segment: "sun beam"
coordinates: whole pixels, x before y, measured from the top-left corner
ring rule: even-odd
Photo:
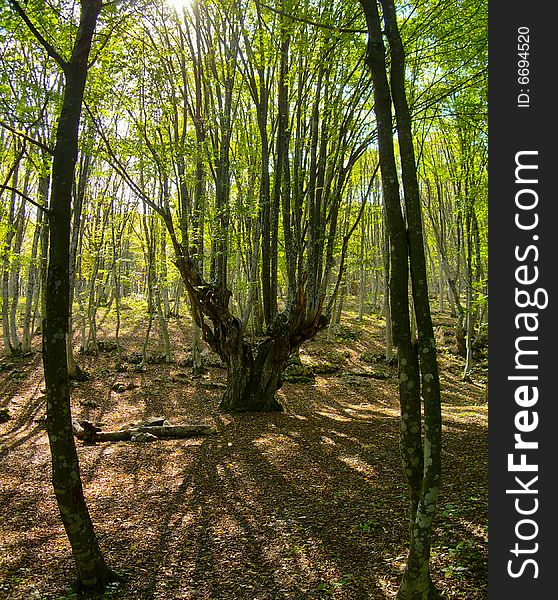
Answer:
[[[185,9],[189,9],[194,1],[195,0],[166,0],[167,4],[171,7],[175,9],[179,14]]]

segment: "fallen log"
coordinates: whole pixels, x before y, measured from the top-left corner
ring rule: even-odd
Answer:
[[[345,371],[341,374],[346,377],[352,376],[355,377],[369,378],[380,379],[386,379],[390,377],[390,373],[383,371]]]
[[[181,439],[204,435],[209,435],[215,433],[215,429],[211,425],[203,424],[193,424],[150,426],[141,426],[112,431],[93,430],[93,428],[83,426],[84,422],[74,421],[73,426],[74,435],[79,439],[91,443],[113,441],[129,441],[139,434],[150,434],[159,439]]]

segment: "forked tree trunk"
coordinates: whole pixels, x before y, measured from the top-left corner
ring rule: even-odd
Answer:
[[[394,0],[381,0],[386,35],[389,41],[391,61],[391,88],[396,118],[405,204],[407,211],[409,260],[413,303],[418,339],[416,347],[420,366],[420,392],[423,402],[424,415],[423,420],[424,439],[422,444],[423,466],[420,471],[421,482],[419,500],[415,515],[411,522],[411,542],[406,568],[398,594],[398,600],[432,600],[441,597],[431,581],[429,570],[431,535],[441,477],[441,400],[435,340],[431,316],[428,292],[427,273],[419,190],[412,134],[412,126],[405,88],[405,56],[398,27]]]
[[[309,320],[305,315],[305,290],[302,284],[295,298],[282,313],[276,316],[265,340],[261,341],[255,348],[244,339],[244,328],[241,320],[230,313],[227,298],[220,295],[218,287],[206,282],[201,275],[194,260],[185,253],[177,238],[170,215],[164,217],[176,255],[175,263],[179,270],[189,296],[193,320],[201,330],[203,338],[225,363],[227,370],[227,387],[221,403],[221,409],[228,412],[258,412],[283,410],[274,395],[280,387],[282,370],[290,355],[298,349],[303,342],[311,338],[329,322],[327,316],[323,315],[320,306]]]
[[[394,339],[398,354],[399,388],[401,407],[401,446],[404,469],[410,492],[410,547],[406,567],[397,596],[398,600],[433,600],[440,597],[431,580],[429,571],[430,539],[440,481],[441,463],[441,424],[440,393],[435,344],[428,297],[427,276],[418,185],[410,119],[405,90],[405,69],[403,48],[398,30],[394,0],[381,0],[384,28],[381,24],[377,0],[360,0],[364,10],[369,34],[367,60],[373,79],[379,150],[391,254],[391,271],[390,294]],[[396,117],[407,224],[402,216],[392,130],[392,100]],[[412,286],[412,296],[418,336],[417,344],[412,343],[408,299],[408,282],[409,266]],[[384,31],[389,41],[391,80],[388,84],[385,49],[383,38]],[[421,395],[424,401],[424,421],[421,416]],[[424,429],[424,444],[420,433]]]
[[[276,87],[263,81],[254,54],[239,60],[245,30],[227,17],[220,41],[228,61],[218,65],[208,41],[213,32],[210,18],[206,35],[187,36],[194,65],[194,78],[207,73],[215,84],[209,88],[195,85],[196,105],[205,107],[202,116],[190,101],[187,108],[199,137],[204,123],[208,126],[207,143],[203,145],[203,163],[209,159],[213,181],[212,259],[207,280],[199,260],[198,246],[191,235],[196,229],[194,214],[187,223],[184,217],[192,209],[183,205],[177,220],[170,203],[154,203],[141,181],[138,191],[165,221],[174,250],[176,263],[188,294],[193,318],[203,338],[225,363],[230,380],[222,404],[223,409],[235,411],[278,409],[274,395],[280,384],[282,368],[289,355],[327,323],[322,317],[334,255],[340,199],[353,167],[366,148],[366,142],[356,146],[354,136],[348,131],[355,118],[353,102],[347,104],[343,95],[332,82],[335,63],[322,60],[311,74],[310,82],[316,98],[311,107],[306,107],[308,74],[299,77],[297,115],[289,116],[292,94],[289,86],[296,83],[288,74],[293,58],[289,55],[290,21],[286,22],[281,37],[281,62],[279,68],[284,80]],[[233,118],[239,111],[237,78],[242,75],[249,80],[253,71],[253,94],[261,105],[259,124],[263,147],[257,146],[262,188],[259,202],[261,210],[260,267],[259,294],[253,284],[253,321],[259,321],[259,297],[263,300],[267,340],[254,347],[243,340],[246,324],[231,315],[228,267],[230,263],[230,215],[236,208],[231,195]],[[286,304],[289,308],[277,315],[277,289],[279,216],[285,240]],[[266,111],[268,90],[277,90],[277,110]],[[201,5],[194,12],[194,30],[198,32],[199,10],[208,10]],[[169,133],[177,145],[181,143],[179,136]],[[268,178],[274,157],[272,183]],[[171,129],[176,132],[182,126],[176,122]],[[283,327],[275,327],[278,319],[284,321]],[[181,170],[176,162],[178,181]],[[336,136],[337,124],[342,124]],[[274,128],[273,113],[277,116]]]
[[[228,412],[252,412],[281,411],[282,407],[275,397],[275,393],[281,386],[281,377],[283,368],[291,353],[288,337],[281,337],[269,338],[261,342],[254,354],[249,343],[243,341],[239,330],[239,335],[234,334],[230,336],[229,352],[226,358],[227,374],[227,387],[221,403],[221,410]]]

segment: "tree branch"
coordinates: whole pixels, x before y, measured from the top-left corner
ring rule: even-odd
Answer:
[[[38,30],[30,19],[17,0],[8,0],[14,9],[21,17],[31,32],[37,40],[43,47],[51,58],[56,61],[65,73],[68,66],[68,62],[64,60],[58,52],[44,37]]]
[[[364,34],[368,33],[366,29],[354,29],[341,26],[337,27],[332,25],[317,22],[310,19],[299,16],[292,15],[274,7],[268,5],[262,2],[259,2],[260,5],[270,11],[280,15],[297,22],[301,22],[318,28],[330,30],[342,33]]]
[[[0,120],[0,126],[4,128],[27,141],[40,148],[52,156],[54,155],[54,150],[42,142],[31,137],[23,131],[16,129],[8,124]]]
[[[164,219],[168,217],[167,212],[153,201],[141,188],[128,173],[125,165],[123,165],[116,155],[110,142],[104,132],[100,123],[95,117],[88,104],[84,100],[84,105],[88,114],[91,119],[105,146],[107,152],[112,162],[111,165],[123,179],[137,196],[145,201],[145,203]]]
[[[49,215],[49,210],[43,205],[34,200],[16,188],[4,184],[0,184],[0,189],[10,191],[15,193],[25,200],[33,205],[42,211],[45,215]]]

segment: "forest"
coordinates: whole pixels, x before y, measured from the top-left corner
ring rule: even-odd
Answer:
[[[487,455],[488,369],[487,0],[6,0],[0,4],[0,275],[2,334],[0,345],[0,597],[12,600],[129,599],[297,600],[310,599],[480,600],[487,597]]]

